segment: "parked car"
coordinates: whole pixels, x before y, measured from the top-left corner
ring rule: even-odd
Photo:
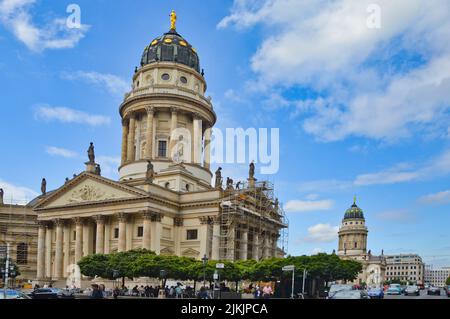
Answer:
[[[406,297],[407,296],[411,295],[420,296],[420,291],[419,287],[414,285],[409,285],[411,286],[407,286],[404,293]]]
[[[427,295],[439,295],[440,297],[441,293],[441,289],[437,287],[432,286],[432,287],[429,288],[427,292]]]
[[[447,297],[450,297],[450,286],[446,286],[447,290],[446,288],[446,293]]]
[[[384,297],[384,292],[382,288],[371,288],[367,293],[370,298],[373,299],[383,299]]]
[[[328,299],[370,299],[370,298],[366,291],[362,290],[340,290],[336,292]]]
[[[56,289],[48,288],[39,288],[30,293],[30,297],[33,299],[58,299],[58,292]]]
[[[6,299],[30,299],[30,297],[23,293],[23,292],[12,289],[7,289],[6,292]],[[0,291],[0,299],[5,299],[5,292],[2,288]]]
[[[401,295],[402,293],[402,289],[400,285],[396,284],[391,284],[393,285],[390,285],[386,293],[388,295]]]
[[[343,290],[353,290],[353,286],[352,285],[344,284],[335,284],[331,285],[330,289],[329,289],[327,298],[331,298],[336,292]]]

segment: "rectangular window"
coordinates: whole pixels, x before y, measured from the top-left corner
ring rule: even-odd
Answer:
[[[119,228],[115,228],[114,231],[114,237],[115,239],[119,238]]]
[[[194,240],[198,239],[198,231],[197,229],[193,229],[191,230],[187,230],[187,240]]]
[[[137,237],[143,237],[143,227],[141,226],[137,228]]]
[[[76,238],[76,231],[73,231],[73,239],[75,242]]]
[[[167,141],[159,141],[158,144],[158,157],[167,157]]]

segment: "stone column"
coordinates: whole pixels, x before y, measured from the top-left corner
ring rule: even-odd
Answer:
[[[269,243],[270,238],[270,234],[266,232],[264,236],[263,254],[263,259],[264,257],[266,259],[270,257],[270,241]]]
[[[152,216],[150,212],[147,212],[143,214],[144,219],[143,224],[143,229],[142,248],[145,249],[150,250],[151,248],[151,220]]]
[[[60,219],[57,219],[53,221],[56,226],[56,233],[55,254],[55,267],[54,278],[57,279],[62,279],[63,277],[63,233],[64,221]]]
[[[122,141],[121,158],[122,166],[127,160],[127,156],[128,142],[128,138],[129,130],[128,121],[125,119],[123,119],[122,122]]]
[[[98,215],[94,217],[94,218],[96,222],[96,246],[95,253],[98,254],[104,254],[104,238],[105,220],[104,216],[100,215]]]
[[[211,259],[214,260],[220,260],[220,220],[218,216],[217,215],[214,219],[213,229],[212,240]]]
[[[126,229],[127,221],[128,217],[126,213],[120,213],[118,214],[119,226],[119,237],[118,248],[118,252],[122,252],[126,251]]]
[[[82,258],[83,252],[83,228],[84,220],[81,218],[75,218],[76,230],[76,234],[75,253],[75,263],[76,263]]]
[[[91,224],[89,220],[85,220],[85,222],[83,226],[83,244],[82,242],[83,248],[83,257],[90,255],[91,250],[90,252],[91,240],[92,240],[91,236],[91,232],[90,230]]]
[[[70,263],[70,254],[71,234],[71,230],[69,221],[67,221],[64,228],[63,235],[63,242],[64,240],[63,249],[64,251],[63,256],[64,254],[63,261],[63,277],[65,278],[68,276],[67,271],[68,267]]]
[[[52,277],[52,225],[50,222],[46,227],[45,249],[45,271],[47,279]]]
[[[253,237],[253,253],[252,251],[253,259],[256,259],[254,260],[258,261],[260,257],[259,252],[259,234],[258,232],[254,232]]]
[[[248,227],[245,227],[241,228],[240,250],[240,259],[243,260],[247,260],[248,258]]]
[[[160,254],[160,244],[162,229],[161,223],[163,216],[161,213],[153,213],[152,216],[152,220],[151,241],[151,250],[155,252],[156,254]]]
[[[146,143],[146,147],[145,154],[147,159],[152,159],[153,157],[153,151],[152,153],[153,147],[153,129],[154,111],[154,107],[146,107],[147,115],[147,124]]]
[[[37,280],[41,280],[45,278],[45,262],[46,252],[45,248],[46,234],[46,225],[45,223],[40,221],[39,223],[38,236],[38,241],[37,262]]]
[[[279,235],[277,234],[273,234],[272,239],[272,256],[275,257],[276,257],[278,245],[277,246]]]
[[[197,164],[201,164],[202,146],[202,121],[198,114],[194,114],[193,125],[193,134],[194,156],[194,163]]]
[[[127,153],[127,161],[130,162],[134,161],[136,156],[135,151],[135,137],[136,123],[136,119],[135,114],[131,114],[130,116],[129,127],[128,140],[127,144],[128,148]]]
[[[210,169],[211,155],[211,128],[207,128],[205,131],[204,153],[204,168],[208,169],[209,170]]]
[[[107,220],[106,218],[104,228],[105,226],[104,244],[104,254],[109,254],[110,252],[110,240],[111,236],[110,232],[111,230],[111,226],[108,218]]]
[[[175,135],[173,135],[175,130],[178,128],[178,108],[172,107],[171,110],[171,130],[170,134],[171,134],[169,145],[169,155],[168,157],[173,160],[172,156],[173,152],[173,149],[176,144],[177,141]]]

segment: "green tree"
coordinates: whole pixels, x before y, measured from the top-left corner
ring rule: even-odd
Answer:
[[[446,280],[446,285],[449,286],[450,286],[450,278],[449,276]]]
[[[111,255],[95,254],[97,255],[91,255],[83,257],[78,263],[81,273],[82,274],[89,277],[93,277],[98,276],[107,279],[112,279],[113,275],[111,267]]]

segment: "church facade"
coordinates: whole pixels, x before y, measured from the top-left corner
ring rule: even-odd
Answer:
[[[338,255],[340,258],[345,259],[356,260],[362,264],[362,270],[355,282],[355,284],[365,283],[370,286],[374,285],[378,286],[382,285],[385,280],[386,266],[386,259],[383,253],[379,256],[372,255],[371,250],[367,251],[368,228],[367,228],[363,210],[357,206],[355,198],[353,205],[346,211],[338,233],[339,238]]]
[[[85,171],[76,176],[54,191],[47,192],[43,183],[42,194],[32,202],[33,211],[37,214],[38,231],[37,250],[37,280],[62,280],[68,277],[69,266],[75,264],[84,256],[95,254],[106,254],[140,248],[152,250],[158,254],[184,256],[200,259],[205,256],[212,260],[260,259],[284,255],[285,247],[280,247],[282,233],[288,226],[277,199],[273,195],[273,187],[269,182],[258,182],[254,176],[254,166],[250,168],[248,180],[235,184],[230,178],[224,188],[220,169],[216,171],[215,185],[211,185],[213,175],[210,170],[211,131],[217,119],[210,97],[205,96],[207,86],[197,53],[194,47],[175,30],[175,15],[172,15],[172,26],[170,31],[152,41],[144,50],[140,67],[136,68],[132,81],[132,89],[125,96],[119,110],[122,122],[121,163],[119,169],[119,180],[112,180],[101,176],[101,168],[95,161],[95,152],[93,143],[89,148]]]

